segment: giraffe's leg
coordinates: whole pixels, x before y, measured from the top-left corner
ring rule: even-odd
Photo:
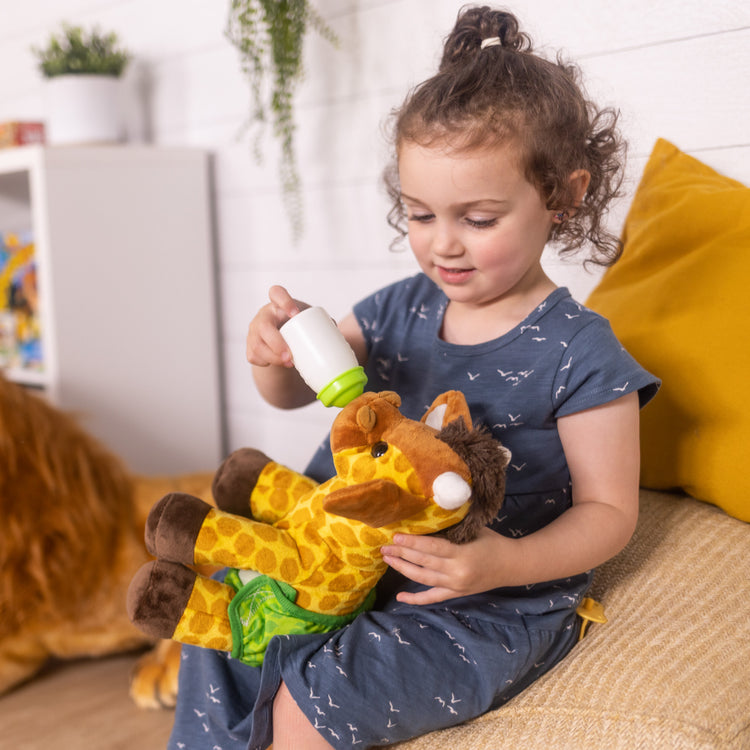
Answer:
[[[256,449],[244,448],[234,452],[225,460],[216,473],[212,489],[217,506],[223,510],[252,519],[271,524],[286,516],[304,495],[312,491],[318,485],[314,480],[277,463]]]
[[[150,553],[159,558],[189,565],[194,563],[193,552],[198,535],[205,519],[213,507],[198,498],[184,493],[170,493],[159,500],[151,510],[147,519],[145,534],[146,547]]]
[[[228,651],[232,650],[232,635],[227,609],[235,593],[232,587],[216,580],[202,577],[179,563],[158,560],[146,564],[135,575],[130,585],[127,598],[128,613],[133,623],[150,636],[158,638],[170,638],[184,643]]]
[[[298,558],[299,553],[288,531],[280,530],[265,523],[229,513],[213,507],[192,496],[180,493],[170,493],[154,506],[147,520],[146,543],[149,552],[159,559],[190,565],[217,565],[240,568],[250,568],[272,576],[284,573],[278,569],[280,562],[271,548],[280,549],[285,557]],[[299,572],[299,560],[294,570]]]
[[[271,459],[260,451],[249,448],[241,448],[230,454],[222,463],[215,474],[212,485],[212,492],[217,505],[221,509],[239,515],[251,518],[250,497],[259,477],[265,466],[271,463]]]

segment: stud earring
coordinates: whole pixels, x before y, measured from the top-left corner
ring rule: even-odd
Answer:
[[[569,215],[567,211],[563,210],[556,213],[554,218],[557,222],[562,223],[567,219]]]

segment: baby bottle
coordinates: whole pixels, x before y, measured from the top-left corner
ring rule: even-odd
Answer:
[[[279,329],[291,352],[295,367],[311,389],[316,392],[318,399],[326,406],[343,407],[355,398],[363,393],[367,378],[353,351],[335,323],[322,307],[310,307],[295,315]]]

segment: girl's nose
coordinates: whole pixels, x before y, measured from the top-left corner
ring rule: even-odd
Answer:
[[[453,257],[463,254],[463,248],[455,233],[452,230],[445,222],[441,222],[436,225],[432,243],[432,249],[435,254],[445,257]]]

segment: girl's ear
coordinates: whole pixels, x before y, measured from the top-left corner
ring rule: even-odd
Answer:
[[[556,210],[553,215],[553,222],[557,224],[562,224],[576,213],[577,208],[581,203],[585,195],[591,180],[591,175],[589,171],[582,169],[578,169],[571,173],[569,180],[571,186],[572,202],[570,209]]]
[[[589,171],[582,169],[575,170],[570,176],[569,181],[571,184],[573,199],[573,204],[574,208],[579,206],[585,195],[591,180],[591,175]]]

